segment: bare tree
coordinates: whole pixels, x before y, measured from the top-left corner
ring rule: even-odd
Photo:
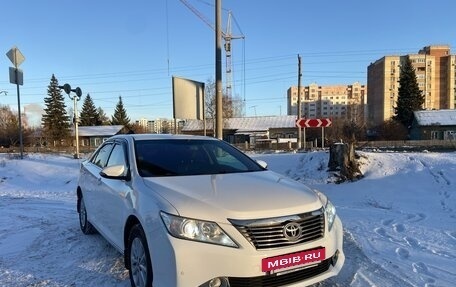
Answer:
[[[408,139],[408,130],[402,123],[398,121],[393,119],[390,119],[386,121],[381,125],[376,128],[377,135],[377,139],[380,140],[404,140]]]
[[[339,171],[338,182],[342,182],[348,180],[355,180],[361,178],[362,176],[356,157],[355,150],[355,146],[356,142],[366,137],[366,124],[364,120],[364,114],[362,113],[362,109],[357,109],[353,107],[349,116],[345,119],[336,120],[331,130],[334,144],[330,145],[330,156],[328,164],[329,171]]]
[[[334,119],[331,127],[328,128],[326,134],[327,138],[332,142],[343,142],[353,144],[357,142],[366,138],[366,134],[367,128],[366,123],[364,119],[364,114],[360,108],[349,107],[350,113],[348,117],[343,119]]]
[[[130,128],[131,131],[136,134],[144,134],[149,133],[149,132],[146,127],[143,126],[138,123],[133,123]]]
[[[206,119],[210,122],[214,123],[216,116],[216,94],[215,81],[212,79],[208,79],[205,85],[205,113]],[[223,91],[222,102],[222,107],[223,119],[231,118],[242,113],[242,106],[240,105],[226,94],[226,91]],[[216,125],[212,124],[214,131],[215,135],[215,126]]]
[[[13,145],[13,146],[17,143],[19,135],[18,132],[18,120],[15,114],[11,110],[9,106],[0,106],[0,146],[8,146]]]

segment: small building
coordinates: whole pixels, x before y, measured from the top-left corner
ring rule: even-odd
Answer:
[[[80,147],[91,148],[99,147],[98,146],[105,141],[110,137],[123,132],[124,126],[122,125],[108,125],[106,126],[79,126],[78,129],[79,143]],[[74,136],[74,129],[73,134]]]
[[[260,144],[276,143],[297,142],[296,115],[288,115],[286,116],[269,116],[253,117],[231,118],[224,119],[223,130],[223,139],[228,142],[234,144],[243,144],[247,141],[252,146]],[[204,123],[200,120],[186,120],[180,132],[187,134],[204,135]],[[206,135],[213,136],[214,134],[213,121],[210,119],[206,121]]]
[[[414,111],[414,118],[410,132],[410,136],[411,140],[456,140],[456,109],[446,109],[444,110],[432,110]]]

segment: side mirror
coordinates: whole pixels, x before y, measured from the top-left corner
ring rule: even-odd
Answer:
[[[126,168],[125,165],[112,165],[114,166],[110,166],[103,168],[100,172],[100,176],[111,179],[126,179],[125,172]]]
[[[256,161],[262,168],[267,169],[268,164],[264,161],[262,160],[256,160]]]

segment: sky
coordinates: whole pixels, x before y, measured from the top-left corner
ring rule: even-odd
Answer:
[[[373,287],[377,286],[426,287],[453,287],[456,280],[456,192],[456,152],[438,153],[379,152],[372,151],[358,151],[363,177],[360,181],[335,184],[333,174],[326,171],[329,155],[326,151],[299,153],[250,154],[251,158],[265,160],[269,165],[269,169],[324,192],[334,204],[344,227],[344,243],[345,263],[339,275],[324,282],[317,287]],[[42,154],[28,154],[22,161],[11,154],[0,154],[0,260],[0,285],[12,287],[32,286],[53,287],[81,286],[129,287],[128,273],[123,266],[123,257],[98,234],[89,236],[83,235],[79,228],[75,192],[80,161],[69,156]]]
[[[0,90],[0,103],[17,111],[18,103],[16,86],[9,83],[8,67],[13,66],[5,54],[15,45],[26,58],[20,67],[24,74],[24,85],[20,87],[21,110],[25,111],[32,123],[38,123],[52,73],[61,85],[68,83],[73,88],[80,87],[84,95],[78,105],[88,93],[97,107],[102,107],[108,116],[112,115],[120,95],[128,114],[133,121],[141,119],[173,118],[172,75],[202,82],[215,79],[215,32],[179,0],[90,1],[50,0],[33,1],[16,0],[1,2],[0,49]],[[223,12],[222,21],[225,30],[229,9],[234,17],[231,32],[233,36],[244,35],[245,39],[232,39],[233,95],[245,103],[245,116],[285,115],[287,111],[287,89],[298,82],[298,54],[302,59],[302,86],[314,83],[322,85],[348,85],[356,82],[367,84],[367,66],[386,55],[401,55],[418,52],[423,46],[446,44],[455,50],[454,15],[456,4],[453,0],[417,1],[396,0],[374,1],[352,0],[343,1],[255,0],[244,1],[222,0]],[[214,0],[185,0],[211,23],[215,23]],[[74,104],[65,93],[67,108]],[[225,65],[222,76],[225,82]],[[225,52],[221,60],[225,64]]]

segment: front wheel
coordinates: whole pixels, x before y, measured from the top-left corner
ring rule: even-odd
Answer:
[[[91,234],[95,233],[95,229],[92,224],[88,221],[87,216],[87,211],[85,206],[84,199],[83,197],[80,198],[79,207],[79,219],[80,227],[81,231],[85,234]]]
[[[127,252],[129,264],[128,263],[129,269],[130,281],[132,287],[152,287],[153,274],[149,251],[146,238],[143,230],[141,226],[137,223],[131,230],[128,241],[128,248]]]

